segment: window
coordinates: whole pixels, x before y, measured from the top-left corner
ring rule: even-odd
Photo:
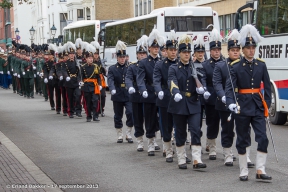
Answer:
[[[261,35],[266,35],[275,34],[288,33],[288,8],[287,10],[288,4],[288,0],[275,1],[267,0],[261,0],[263,1],[259,1],[257,16],[256,26],[259,31]]]
[[[168,32],[171,30],[175,30],[176,32],[193,31],[204,31],[208,30],[206,28],[209,24],[213,24],[213,18],[212,16],[200,17],[192,17],[188,16],[190,17],[165,17],[165,31]]]
[[[147,15],[147,14],[151,13],[152,7],[152,5],[151,0],[136,0],[134,1],[135,3],[134,11],[135,17],[143,15]]]
[[[128,23],[116,25],[117,26],[106,27],[105,36],[106,43],[105,41],[105,46],[110,47],[114,47],[119,39],[123,41],[129,45],[136,45],[138,39],[143,35],[149,35],[152,30],[157,23],[157,17],[153,17],[148,19],[136,21]]]
[[[225,26],[226,24],[225,29],[225,33],[223,37],[228,35],[231,30],[231,15],[229,14],[225,16]]]
[[[135,17],[139,16],[138,15],[138,0],[135,0]]]
[[[60,13],[60,34],[62,35],[63,28],[66,26],[67,26],[67,21],[66,23],[67,17],[67,13]]]
[[[64,43],[67,43],[67,41],[71,41],[74,42],[77,38],[81,38],[84,41],[89,42],[94,41],[95,31],[95,25],[90,25],[92,26],[88,26],[71,29],[68,29],[64,31]]]
[[[144,0],[144,15],[148,14],[147,13],[147,0]]]
[[[77,9],[77,20],[80,21],[78,20],[83,20],[84,18],[84,14],[83,9]]]
[[[59,2],[66,2],[66,0],[59,0]]]

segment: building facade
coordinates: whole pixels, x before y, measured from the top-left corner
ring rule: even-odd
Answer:
[[[12,39],[15,38],[15,33],[13,33],[14,29],[14,17],[13,8],[7,9],[0,8],[0,47],[4,48],[3,49],[9,46],[11,46]],[[1,0],[0,0],[1,3],[3,1]]]

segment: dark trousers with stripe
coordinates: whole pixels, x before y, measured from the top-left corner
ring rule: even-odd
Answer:
[[[168,142],[171,141],[173,126],[173,116],[172,114],[167,112],[167,107],[159,107],[159,122],[161,134],[164,142]]]
[[[256,109],[256,111],[255,116],[247,116],[235,114],[235,120],[237,137],[236,146],[239,155],[240,154],[245,154],[246,152],[246,147],[249,147],[251,144],[250,129],[250,123],[255,133],[255,141],[258,143],[257,150],[258,151],[265,153],[267,153],[267,150],[269,142],[267,137],[266,130],[266,123],[264,115],[264,112],[259,109]]]
[[[63,113],[67,113],[67,107],[68,109],[66,94],[66,88],[62,86],[60,87],[62,99],[62,105]]]
[[[200,117],[200,113],[195,113],[197,114],[183,115],[173,114],[173,119],[175,127],[175,134],[176,146],[179,147],[184,146],[187,138],[187,123],[188,125],[188,130],[190,131],[191,139],[191,144],[194,145],[201,145],[201,137],[202,133],[200,127],[200,121],[199,123]]]
[[[207,138],[210,139],[216,139],[218,135],[219,131],[219,126],[220,120],[219,111],[215,109],[215,105],[205,105],[206,120],[207,130]]]
[[[114,127],[119,129],[123,127],[123,123],[122,121],[124,110],[125,107],[126,121],[126,126],[131,127],[133,127],[132,109],[132,103],[130,102],[119,102],[113,101],[114,119]]]
[[[26,92],[27,97],[30,97],[34,96],[34,79],[32,78],[24,78],[24,85]]]
[[[81,91],[80,91],[79,87],[75,88],[72,88],[66,87],[66,91],[67,95],[66,93],[67,97],[66,95],[68,106],[68,113],[69,115],[73,115],[76,109],[76,113],[81,113],[82,108],[81,103],[81,98],[80,100],[81,95]]]
[[[92,119],[91,111],[92,113],[93,111],[93,116],[96,117],[98,117],[97,108],[98,107],[99,95],[96,95],[93,90],[93,92],[84,92],[84,100],[85,98],[84,102],[86,113],[87,119]]]
[[[134,103],[133,101],[132,106],[132,110],[133,122],[135,131],[134,135],[136,138],[144,135],[144,129],[143,124],[144,120],[143,113],[143,103]]]
[[[159,126],[157,114],[157,107],[155,103],[144,103],[144,110],[145,122],[146,136],[147,138],[151,138],[155,137],[155,132],[159,130]]]
[[[55,107],[54,96],[54,90],[55,90],[56,106],[56,111],[61,111],[61,91],[60,87],[56,84],[53,85],[49,84],[48,85],[48,93],[50,104],[51,107]]]

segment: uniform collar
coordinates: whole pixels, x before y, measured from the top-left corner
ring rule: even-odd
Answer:
[[[245,63],[249,64],[253,64],[254,62],[254,58],[250,61],[245,58],[244,59]]]
[[[155,58],[150,55],[149,54],[149,58],[156,61],[157,60],[159,60],[159,57],[157,55]]]

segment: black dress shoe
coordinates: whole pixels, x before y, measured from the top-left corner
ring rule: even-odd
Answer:
[[[27,95],[24,95],[24,99],[26,96]]]
[[[45,101],[48,101],[48,99],[45,99]]]
[[[93,117],[93,121],[101,121],[97,118],[99,117]]]
[[[166,157],[166,152],[163,152],[163,157]]]
[[[67,112],[66,114],[64,111],[63,116],[67,116]]]
[[[226,161],[225,166],[233,166],[233,162],[227,162]]]
[[[70,115],[69,118],[74,118],[74,116],[72,115]]]
[[[127,138],[126,136],[126,141],[129,143],[133,143],[133,142],[132,138]]]
[[[240,181],[248,181],[248,176],[241,176],[239,177]]]
[[[86,122],[91,122],[92,119],[90,118],[86,120],[88,121]]]
[[[100,115],[103,117],[105,117],[105,114],[103,113]]]
[[[166,159],[167,164],[168,163],[172,163],[173,162],[173,158],[171,157],[167,158]]]
[[[256,179],[267,180],[272,180],[272,177],[265,174],[256,174]]]
[[[29,95],[28,97],[27,95],[27,99],[30,99]]]
[[[197,169],[206,168],[207,167],[206,164],[202,163],[197,163],[199,164],[194,164],[193,167],[193,169]]]
[[[154,151],[150,151],[149,153],[148,151],[148,156],[155,156]]]
[[[51,107],[51,110],[55,110],[55,107]]]
[[[142,148],[137,148],[138,153],[139,152],[143,152],[145,150]]]
[[[31,96],[32,99],[34,99],[34,96]]]
[[[19,95],[22,96],[24,95],[20,93]]]
[[[187,164],[186,163],[184,164],[178,165],[179,169],[187,169]]]
[[[117,143],[123,143],[123,139],[119,139],[118,138]]]
[[[233,157],[233,161],[236,161],[237,159],[234,155]]]
[[[76,113],[77,118],[78,117],[82,117],[81,113]]]
[[[247,165],[248,168],[254,168],[255,164],[251,162],[248,162]]]
[[[186,163],[189,164],[191,163],[191,161],[187,156],[186,158]]]
[[[155,146],[155,150],[158,150],[156,151],[160,150],[160,147],[159,146]]]
[[[60,111],[57,111],[56,114],[60,114]]]
[[[13,93],[16,93],[16,91],[13,91]]]
[[[209,160],[216,160],[216,155],[209,155]]]

